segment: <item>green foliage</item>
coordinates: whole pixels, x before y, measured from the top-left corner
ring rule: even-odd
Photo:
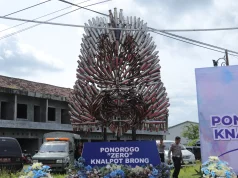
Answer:
[[[10,171],[4,170],[0,170],[0,178],[18,178],[20,175],[20,173],[14,173],[16,174],[12,173],[8,172]]]
[[[199,129],[198,125],[193,124],[189,124],[191,125],[188,125],[184,127],[182,132],[182,136],[190,140],[191,141],[187,144],[190,146],[194,145],[199,138]]]
[[[199,139],[193,139],[195,140],[190,140],[187,145],[190,146],[194,146],[198,140]]]

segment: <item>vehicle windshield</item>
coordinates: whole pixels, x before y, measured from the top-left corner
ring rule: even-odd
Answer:
[[[0,139],[0,157],[3,156],[21,156],[21,149],[19,145],[16,140],[10,139]]]
[[[40,152],[67,152],[68,150],[68,144],[67,142],[63,143],[59,143],[55,142],[51,143],[50,142],[48,143],[44,143],[41,147],[39,151]]]
[[[165,150],[169,150],[169,149],[172,143],[173,144],[175,142],[164,142],[165,148]],[[180,144],[180,145],[182,149],[182,150],[186,150],[186,147],[184,145]]]

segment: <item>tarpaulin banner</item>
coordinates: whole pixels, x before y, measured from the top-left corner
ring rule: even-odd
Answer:
[[[200,137],[202,160],[203,161],[207,160],[209,156],[217,156],[221,159],[228,162],[237,174],[238,172],[237,160],[238,158],[238,66],[228,66],[224,67],[219,67],[196,69],[196,78],[197,94],[198,110],[200,130]]]
[[[138,166],[136,165],[140,166],[144,165],[151,164],[155,166],[160,164],[160,160],[159,155],[156,144],[156,141],[130,141],[128,142],[89,142],[84,144],[83,152],[82,156],[86,161],[86,165],[97,166],[104,166],[108,164],[129,165],[133,167]]]

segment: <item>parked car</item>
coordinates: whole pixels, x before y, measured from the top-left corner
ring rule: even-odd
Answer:
[[[18,171],[23,169],[22,151],[20,145],[16,139],[15,138],[5,137],[0,137],[0,167],[12,171]]]
[[[195,155],[195,159],[200,160],[201,160],[201,152],[200,145],[200,141],[197,141],[195,145],[191,146],[186,146],[186,149],[190,151]]]
[[[187,150],[185,146],[181,144],[182,150],[183,159],[185,164],[194,164],[196,160],[195,161],[195,157],[193,153],[188,150]],[[165,163],[168,163],[168,153],[171,146],[174,142],[175,141],[168,140],[164,140],[165,148]],[[161,142],[157,141],[156,140],[157,144],[161,144],[159,143]],[[172,158],[172,154],[171,152],[171,156]]]

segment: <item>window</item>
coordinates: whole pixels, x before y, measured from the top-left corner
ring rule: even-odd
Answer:
[[[70,124],[70,117],[68,113],[68,110],[64,109],[61,109],[61,123],[64,124]]]
[[[27,119],[27,105],[25,104],[17,104],[17,118],[23,119]]]
[[[34,122],[40,122],[41,120],[40,110],[40,106],[34,106]]]
[[[175,142],[164,142],[165,148],[165,150],[169,150],[171,145]]]
[[[40,151],[39,151],[40,153],[49,152],[55,152],[53,153],[60,152],[66,152],[70,151],[68,149],[69,145],[68,147],[68,142],[63,143],[59,142],[58,143],[56,142],[51,142],[53,143],[48,142],[47,144],[47,142],[45,143],[40,147]]]
[[[56,120],[55,116],[56,116],[55,112],[55,108],[49,107],[48,108],[48,121],[55,121]]]
[[[5,102],[1,102],[1,115],[0,119],[7,119],[7,103]]]

